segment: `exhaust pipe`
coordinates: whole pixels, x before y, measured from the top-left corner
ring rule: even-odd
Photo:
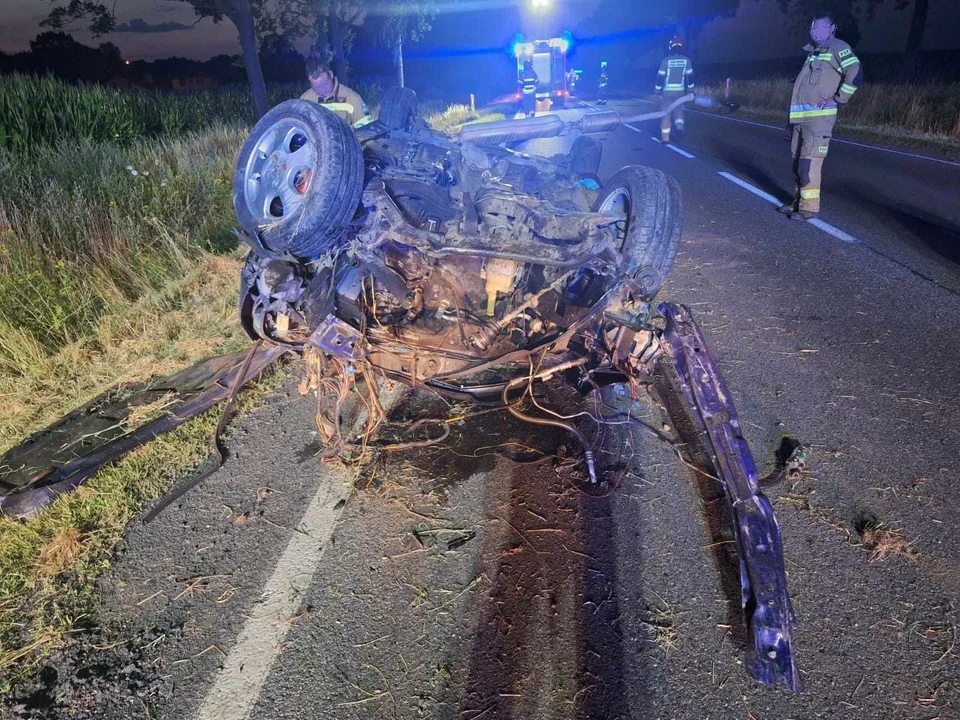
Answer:
[[[611,131],[624,124],[658,119],[670,113],[682,104],[691,102],[700,107],[715,107],[723,104],[709,96],[699,96],[689,93],[675,100],[664,109],[624,118],[614,111],[609,111],[587,114],[572,122],[564,122],[559,116],[552,114],[538,117],[482,123],[469,123],[462,128],[457,138],[460,143],[470,142],[487,145],[507,144],[542,138],[557,137],[570,130],[576,130],[582,134],[597,134]]]
[[[487,144],[498,144],[511,143],[540,138],[558,137],[566,128],[567,124],[556,115],[551,114],[538,117],[490,122],[471,123],[464,126],[458,135],[458,139],[461,143],[468,142]]]

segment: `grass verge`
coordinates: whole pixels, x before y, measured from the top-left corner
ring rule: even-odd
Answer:
[[[98,604],[96,580],[110,566],[115,546],[123,538],[127,524],[138,515],[147,502],[160,496],[211,453],[210,438],[218,422],[220,408],[215,408],[110,465],[74,492],[60,497],[33,521],[22,523],[0,516],[0,694],[6,694],[19,679],[32,672],[49,653],[56,649],[66,635],[94,619]],[[259,397],[276,386],[278,374],[261,381],[243,393],[236,409],[242,414],[256,405]]]
[[[203,251],[223,252],[236,246],[231,199],[234,156],[247,133],[240,127],[219,126],[177,138],[140,142],[128,148],[115,144],[72,143],[39,147],[28,156],[0,152],[0,292],[6,300],[0,312],[0,373],[28,375],[37,358],[94,333],[103,314],[127,305],[183,276]]]
[[[868,84],[862,86],[847,105],[840,109],[836,126],[839,135],[895,143],[960,157],[960,83]],[[785,125],[793,83],[786,79],[736,81],[732,86],[730,99],[741,104],[738,114],[780,125]],[[699,87],[698,92],[723,99],[724,87],[720,84]]]
[[[0,151],[0,292],[6,300],[0,312],[0,394],[6,402],[0,420],[0,453],[114,385],[172,373],[209,356],[231,352],[249,345],[235,317],[240,263],[230,198],[234,157],[247,132],[243,127],[219,125],[201,131],[129,144],[74,141],[36,147],[29,155]],[[0,517],[0,691],[5,691],[96,609],[95,579],[107,566],[129,520],[209,454],[209,437],[218,419],[215,409],[104,469],[77,492],[64,496],[27,524]]]
[[[112,552],[130,520],[137,516],[146,502],[159,496],[210,454],[210,440],[220,409],[214,409],[105,468],[77,491],[62,497],[27,524],[0,516],[0,692],[6,692],[19,677],[28,672],[70,631],[91,617],[96,608],[95,580],[110,564]],[[240,263],[238,257],[201,254],[196,265],[183,278],[102,319],[97,334],[69,345],[40,360],[35,372],[25,376],[0,375],[0,392],[11,400],[0,427],[4,446],[12,445],[31,429],[37,429],[118,382],[142,380],[154,375],[172,373],[203,358],[240,349],[249,344],[236,319],[236,286]],[[245,393],[239,410],[251,407],[260,393]],[[260,392],[270,386],[261,382]]]
[[[255,119],[248,88],[239,86],[187,93],[155,91],[126,92],[98,85],[74,85],[51,76],[42,77],[15,74],[0,76],[0,148],[33,152],[37,147],[74,141],[127,143],[143,137],[168,137],[191,131],[203,130],[215,124],[252,123]],[[269,85],[267,89],[271,105],[298,95],[307,87],[304,83]],[[370,86],[370,91],[382,93],[376,86]]]
[[[0,451],[5,451],[28,435],[45,427],[58,418],[100,394],[117,383],[138,381],[175,372],[204,358],[241,349],[248,343],[236,318],[237,285],[241,263],[237,254],[222,256],[202,253],[197,256],[195,267],[184,270],[184,276],[132,303],[116,307],[102,317],[94,330],[52,353],[34,347],[30,358],[23,357],[16,372],[0,372],[0,393],[5,399],[5,412],[0,415]]]

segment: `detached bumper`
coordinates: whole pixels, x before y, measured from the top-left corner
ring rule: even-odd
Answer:
[[[795,619],[787,588],[780,531],[770,502],[759,489],[757,470],[749,447],[742,434],[737,413],[726,385],[707,347],[701,330],[686,306],[664,303],[658,307],[666,321],[666,328],[662,336],[663,346],[676,371],[686,403],[708,439],[713,462],[733,512],[737,550],[740,562],[742,605],[750,640],[747,651],[746,666],[756,679],[767,684],[775,684],[782,680],[792,691],[801,691],[802,685],[792,648],[792,629]]]

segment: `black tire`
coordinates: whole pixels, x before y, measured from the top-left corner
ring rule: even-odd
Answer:
[[[316,104],[300,100],[290,100],[274,107],[257,123],[241,149],[236,165],[233,188],[234,207],[238,221],[247,231],[257,234],[264,247],[275,252],[286,252],[298,258],[310,260],[318,258],[344,235],[359,206],[363,188],[364,168],[362,149],[352,129],[334,113]],[[294,177],[294,168],[284,162],[284,154],[303,147],[312,142],[312,155]],[[273,199],[264,178],[274,183],[289,182],[297,204],[293,209],[285,208],[278,189]]]
[[[598,174],[602,156],[602,144],[595,139],[585,135],[580,135],[573,142],[569,155],[570,171],[577,176],[583,176],[594,177]]]
[[[607,212],[625,198],[626,225],[619,250],[622,257],[622,270],[635,278],[643,268],[653,268],[659,273],[660,281],[664,280],[672,267],[679,245],[682,228],[682,200],[680,187],[675,179],[658,170],[642,166],[627,166],[618,171],[603,187],[594,205],[594,212]]]
[[[418,100],[415,92],[409,88],[399,87],[392,87],[386,91],[380,107],[378,120],[391,130],[410,130],[417,117],[418,111]]]

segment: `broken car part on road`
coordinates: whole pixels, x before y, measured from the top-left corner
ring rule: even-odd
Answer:
[[[241,276],[240,317],[251,338],[302,353],[309,373],[302,389],[318,395],[317,425],[331,456],[364,451],[386,419],[378,399],[378,380],[386,378],[453,398],[502,405],[520,419],[561,428],[577,439],[591,485],[603,482],[588,441],[572,423],[553,415],[532,415],[518,407],[535,383],[560,375],[586,392],[613,381],[639,387],[659,365],[674,368],[687,405],[702,429],[733,514],[741,569],[742,605],[750,638],[747,667],[759,681],[801,689],[791,642],[793,615],[787,590],[780,533],[770,505],[757,486],[756,469],[727,389],[687,308],[653,302],[675,259],[682,227],[681,193],[675,180],[647,166],[626,166],[601,187],[597,179],[601,146],[588,135],[612,130],[624,123],[655,118],[694,97],[688,94],[663,111],[624,120],[616,113],[594,113],[567,124],[555,116],[465,126],[457,137],[431,131],[415,115],[416,95],[404,89],[389,96],[411,112],[381,112],[381,119],[353,133],[324,108],[294,100],[275,107],[258,122],[239,155],[233,197],[243,236],[251,247]],[[510,143],[579,131],[569,154],[536,159],[509,148]],[[342,407],[352,392],[361,393],[368,411],[364,431],[346,438],[341,430]]]
[[[117,386],[6,452],[0,459],[0,513],[26,520],[34,517],[59,495],[73,490],[92,477],[102,467],[222,402],[229,401],[240,387],[256,378],[287,351],[276,346],[262,345],[249,350],[205,360],[174,375],[142,384]],[[138,409],[151,407],[158,403],[162,404],[157,417],[137,426],[134,418]]]

